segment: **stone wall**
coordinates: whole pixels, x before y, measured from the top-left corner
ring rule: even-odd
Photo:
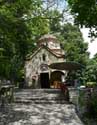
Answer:
[[[68,87],[69,93],[69,101],[74,104],[77,105],[78,99],[78,89],[74,87]]]
[[[79,89],[78,92],[78,96],[77,109],[79,114],[82,115],[85,113],[90,113],[91,111],[90,110],[94,111],[93,110],[93,108],[96,108],[91,106],[94,106],[91,104],[96,103],[94,101],[96,100],[93,100],[97,98],[97,88],[85,88],[83,89]]]
[[[81,116],[86,113],[89,114],[90,112],[90,116],[92,113],[93,115],[96,109],[96,114],[97,112],[97,88],[82,88],[68,87],[69,93],[69,101],[75,105],[79,115]]]

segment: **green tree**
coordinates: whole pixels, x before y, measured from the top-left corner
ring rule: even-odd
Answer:
[[[72,14],[74,15],[75,23],[76,24],[82,27],[85,26],[90,28],[90,32],[91,32],[90,36],[97,36],[97,15],[96,17],[97,13],[97,1],[95,0],[67,0],[68,3]]]
[[[73,26],[73,25],[69,23],[67,24],[66,24],[62,27],[61,34],[63,36],[64,40],[64,48],[66,56],[67,61],[75,61],[80,63],[84,65],[86,65],[87,61],[89,57],[89,53],[87,51],[88,47],[88,43],[85,43],[83,39],[82,35],[79,28],[77,26]]]
[[[1,48],[5,51],[2,51],[2,53],[0,49],[0,54],[3,56],[1,57],[0,58],[0,75],[2,78],[11,79],[14,81],[18,78],[19,72],[21,72],[22,69],[24,65],[25,58],[27,54],[27,53],[31,52],[34,47],[35,38],[47,32],[48,32],[47,20],[43,21],[42,17],[41,19],[40,17],[42,10],[42,4],[41,0],[36,1],[32,0],[22,0],[24,1],[19,0],[15,1],[11,0],[9,1],[5,1],[1,0],[0,3],[0,48]]]
[[[55,9],[56,10],[52,10],[48,11],[47,10],[46,17],[48,17],[49,23],[50,32],[53,33],[60,32],[61,25],[62,19],[62,15],[59,11]]]
[[[91,59],[89,60],[87,66],[86,65],[85,77],[87,82],[97,82],[97,54],[95,54],[95,56]]]
[[[89,52],[87,51],[88,47],[88,43],[85,43],[83,39],[82,35],[79,28],[76,26],[71,25],[73,24],[65,24],[63,27],[62,32],[61,30],[61,34],[64,39],[64,43],[65,57],[67,61],[72,61],[77,62],[85,66],[87,65],[89,58]],[[82,71],[72,71],[68,72],[67,80],[69,81],[70,80],[72,82],[74,82],[74,79],[79,79],[82,83],[83,81],[84,71],[85,69],[80,70]]]

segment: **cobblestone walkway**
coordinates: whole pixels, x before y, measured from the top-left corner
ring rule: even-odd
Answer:
[[[6,110],[2,113],[0,113],[0,125],[83,125],[79,118],[78,117],[75,112],[75,108],[74,105],[66,104],[54,104],[50,105],[46,104],[35,104],[25,105],[17,104],[19,105],[14,105],[8,110],[10,111]]]
[[[45,104],[45,103],[36,104],[32,102],[30,103],[15,103],[3,109],[0,109],[0,125],[84,125],[81,121],[77,115],[75,110],[75,106],[72,104],[65,103],[60,104],[59,102],[58,105],[56,100],[56,103]]]

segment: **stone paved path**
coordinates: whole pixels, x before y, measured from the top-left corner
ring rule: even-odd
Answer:
[[[54,104],[50,105],[46,104],[37,104],[23,105],[19,104],[17,105],[13,105],[11,109],[10,109],[8,113],[6,109],[5,113],[6,112],[6,114],[4,113],[2,114],[2,118],[0,114],[0,125],[83,125],[83,124],[80,120],[76,114],[74,105],[68,104]]]
[[[52,104],[47,104],[39,103],[41,104],[30,103],[26,104],[22,103],[15,103],[11,105],[12,106],[7,107],[0,112],[0,125],[84,125],[78,117],[75,111],[75,106],[72,104],[64,103],[66,104],[61,103],[63,104],[50,103]]]

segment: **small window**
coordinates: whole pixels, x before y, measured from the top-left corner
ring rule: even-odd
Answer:
[[[47,55],[43,54],[43,61],[46,61],[46,56]]]

